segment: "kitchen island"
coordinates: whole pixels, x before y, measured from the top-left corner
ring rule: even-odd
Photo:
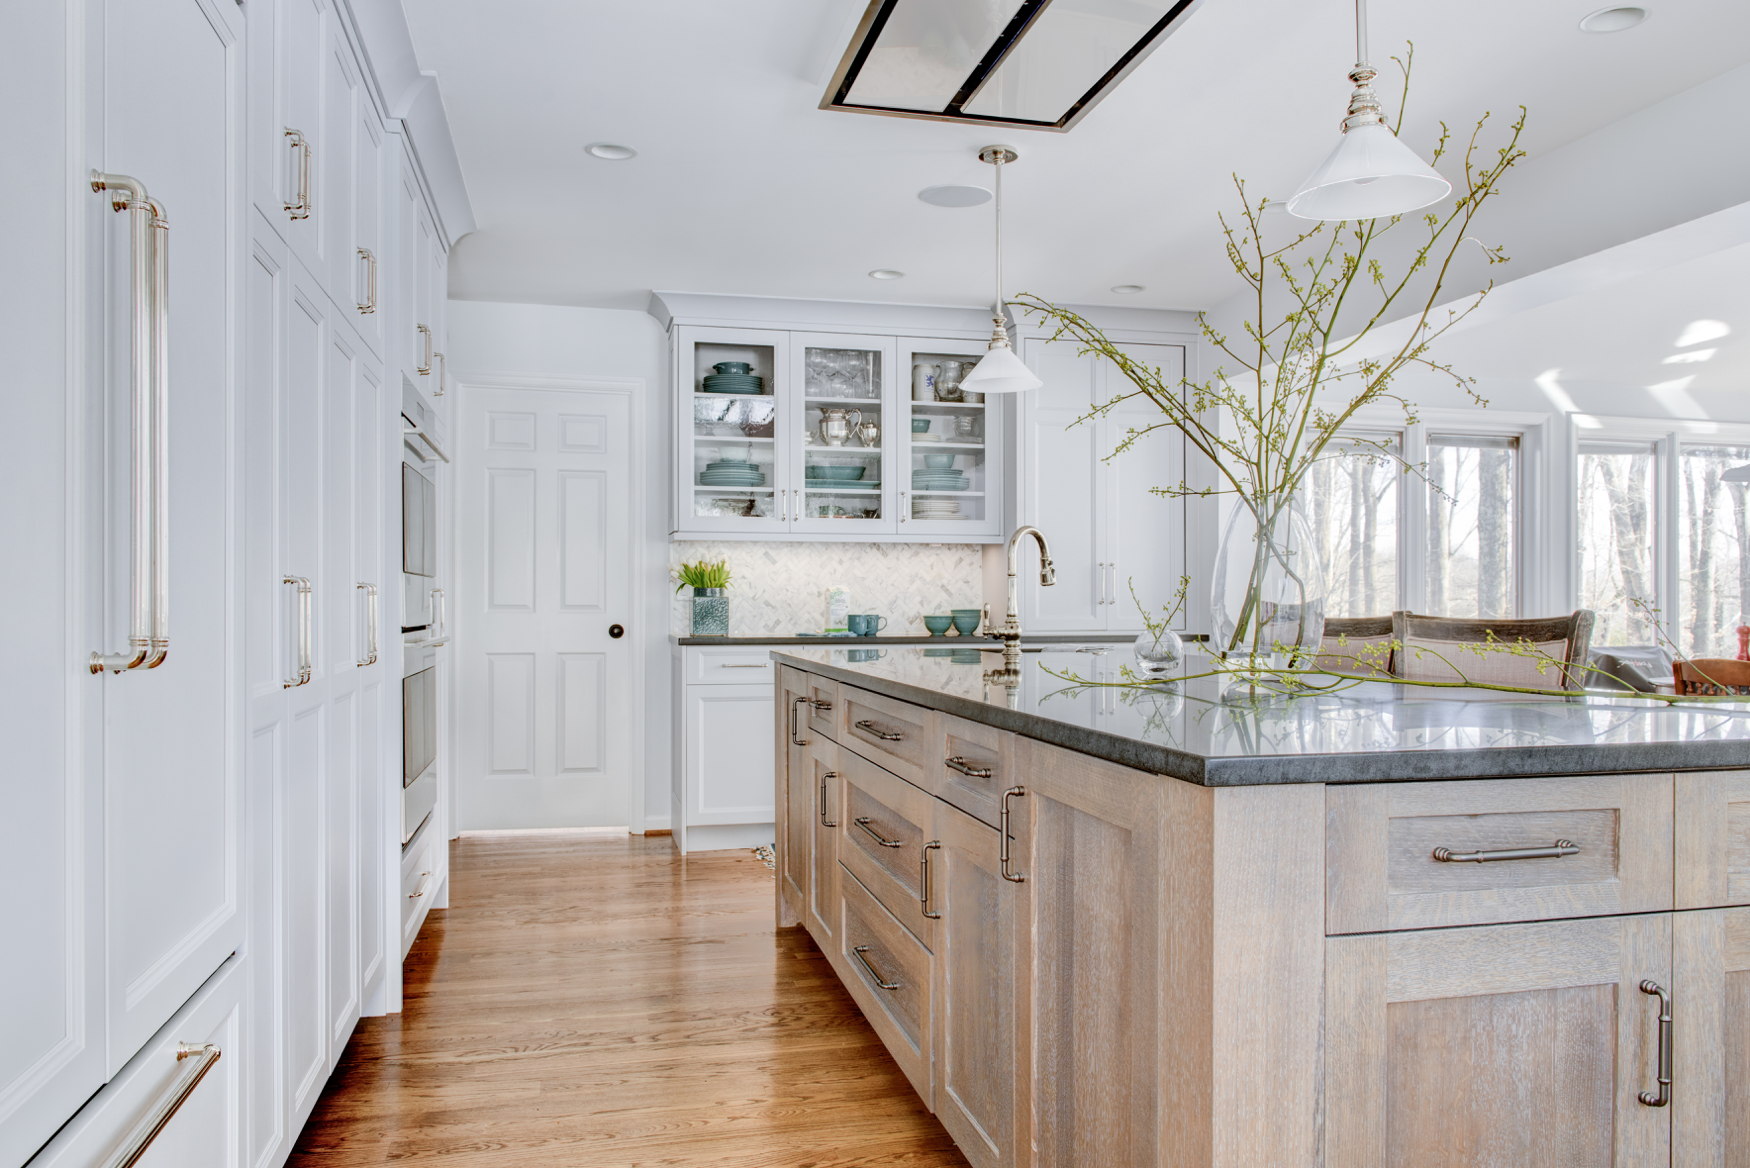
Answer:
[[[1737,1163],[1750,1158],[1750,965],[1750,824],[1750,705],[1665,706],[1625,696],[1542,699],[1367,684],[1340,695],[1238,707],[1220,705],[1212,681],[1187,681],[1170,691],[1110,687],[1130,654],[1045,647],[1005,674],[1001,656],[898,646],[876,662],[825,647],[777,650],[777,923],[807,927],[914,1086],[974,1165],[1455,1165]]]

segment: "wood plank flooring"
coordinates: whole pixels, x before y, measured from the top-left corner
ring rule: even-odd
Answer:
[[[668,838],[466,837],[453,845],[451,909],[431,913],[407,961],[404,1013],[362,1020],[290,1158],[291,1168],[350,1168],[409,1162],[469,1168],[608,1168],[621,1165],[808,1166],[854,1165],[958,1166],[966,1163],[905,1080],[804,930],[773,928],[773,873],[748,852],[677,855]]]

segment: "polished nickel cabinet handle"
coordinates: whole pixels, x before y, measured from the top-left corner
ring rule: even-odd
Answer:
[[[832,702],[814,698],[808,698],[809,703],[816,712],[830,712],[833,707]]]
[[[798,710],[800,705],[811,700],[806,696],[798,696],[793,699],[790,714],[790,743],[799,746],[807,746],[809,741],[798,738]]]
[[[101,1164],[101,1168],[130,1168],[140,1160],[154,1140],[168,1124],[221,1056],[221,1049],[215,1044],[178,1043],[174,1057],[181,1066],[162,1093],[134,1124],[109,1156]]]
[[[282,583],[296,585],[297,642],[298,668],[295,676],[283,682],[283,688],[292,688],[308,684],[312,678],[311,633],[311,599],[312,589],[309,579],[299,576],[285,575]]]
[[[1433,848],[1432,858],[1440,862],[1473,862],[1477,863],[1516,860],[1556,858],[1577,854],[1581,849],[1570,841],[1558,838],[1550,847],[1496,850],[1456,853],[1445,847]]]
[[[1669,995],[1665,989],[1652,980],[1642,980],[1638,987],[1643,994],[1659,997],[1659,1011],[1658,1022],[1659,1031],[1657,1092],[1642,1091],[1638,1096],[1639,1103],[1651,1107],[1664,1107],[1671,1103],[1673,1024]]]
[[[828,806],[828,790],[827,781],[838,777],[836,772],[827,771],[822,774],[819,786],[820,792],[819,823],[824,827],[832,828],[838,826],[836,821],[827,820]]]
[[[903,735],[881,729],[870,720],[862,720],[855,723],[855,727],[864,731],[883,741],[903,741]]]
[[[433,354],[438,367],[438,384],[433,392],[433,396],[443,396],[446,388],[447,374],[447,366],[445,356],[442,352]]]
[[[945,764],[948,768],[970,777],[985,779],[992,778],[995,771],[989,767],[977,766],[970,763],[962,756],[952,756],[945,759]]]
[[[292,149],[299,152],[299,158],[296,201],[286,201],[284,207],[293,221],[307,219],[311,212],[310,189],[311,149],[307,140],[300,131],[288,127],[284,131],[284,137]]]
[[[409,899],[417,899],[423,896],[428,890],[432,875],[430,871],[421,872],[421,879],[414,892],[409,895]]]
[[[999,851],[1000,873],[1005,880],[1017,883],[1026,881],[1025,873],[1010,872],[1010,799],[1014,797],[1024,797],[1027,793],[1021,785],[1007,789],[1003,794],[1000,806],[999,823]]]
[[[427,376],[432,372],[433,356],[433,334],[431,329],[423,324],[416,324],[416,328],[422,339],[423,349],[422,363],[416,367],[416,373],[422,376]]]
[[[160,666],[168,654],[168,366],[168,224],[162,204],[148,195],[141,181],[125,175],[91,172],[92,190],[107,193],[113,210],[130,214],[130,433],[131,437],[129,634],[127,651],[111,654],[93,652],[87,662],[91,674]]]
[[[871,817],[859,817],[854,820],[855,825],[861,828],[882,847],[897,849],[903,847],[903,841],[890,840],[882,836],[870,826]]]
[[[768,668],[770,663],[725,663],[720,667],[725,668],[748,668],[763,669]]]
[[[359,247],[357,253],[364,266],[360,279],[365,295],[357,304],[358,311],[365,315],[374,314],[377,308],[378,292],[378,266],[376,258],[370,249]]]
[[[854,946],[853,952],[873,979],[877,986],[886,991],[894,991],[901,988],[900,983],[886,981],[867,958],[869,946]]]
[[[421,647],[438,647],[447,644],[449,640],[447,629],[447,604],[443,588],[430,589],[431,615],[432,626],[436,629],[434,636],[419,643]]]
[[[942,915],[941,911],[932,910],[931,903],[933,896],[930,852],[943,849],[940,841],[930,841],[924,845],[920,861],[920,900],[922,908],[922,915],[931,919],[940,919]]]
[[[359,582],[356,588],[365,592],[367,612],[367,627],[368,649],[367,656],[356,663],[360,668],[375,664],[378,659],[378,591],[374,584]]]

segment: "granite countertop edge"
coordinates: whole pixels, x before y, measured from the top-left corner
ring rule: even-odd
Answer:
[[[681,646],[737,646],[786,645],[824,647],[855,647],[909,645],[920,645],[940,647],[995,646],[1001,642],[993,638],[965,636],[939,637],[924,635],[884,635],[872,637],[782,636],[727,637],[715,636],[682,636],[670,634],[671,643]],[[1135,634],[1092,633],[1088,634],[1048,634],[1024,637],[1023,645],[1062,644],[1128,644],[1135,640]]]
[[[1614,743],[1503,747],[1459,750],[1406,750],[1251,758],[1209,757],[1079,726],[776,651],[773,660],[880,694],[1135,769],[1210,787],[1314,783],[1335,784],[1509,778],[1595,774],[1616,774],[1745,768],[1748,761],[1743,740],[1708,740],[1684,743]]]

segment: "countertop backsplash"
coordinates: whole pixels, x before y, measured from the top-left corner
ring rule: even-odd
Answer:
[[[848,587],[851,613],[876,613],[888,618],[885,635],[926,635],[922,617],[959,608],[978,608],[983,602],[982,548],[978,545],[752,542],[678,542],[669,544],[671,574],[683,562],[728,560],[733,580],[726,593],[730,601],[730,633],[734,636],[790,636],[823,628],[827,587],[834,584]],[[681,636],[690,635],[690,589],[675,595],[671,607],[671,632]]]

